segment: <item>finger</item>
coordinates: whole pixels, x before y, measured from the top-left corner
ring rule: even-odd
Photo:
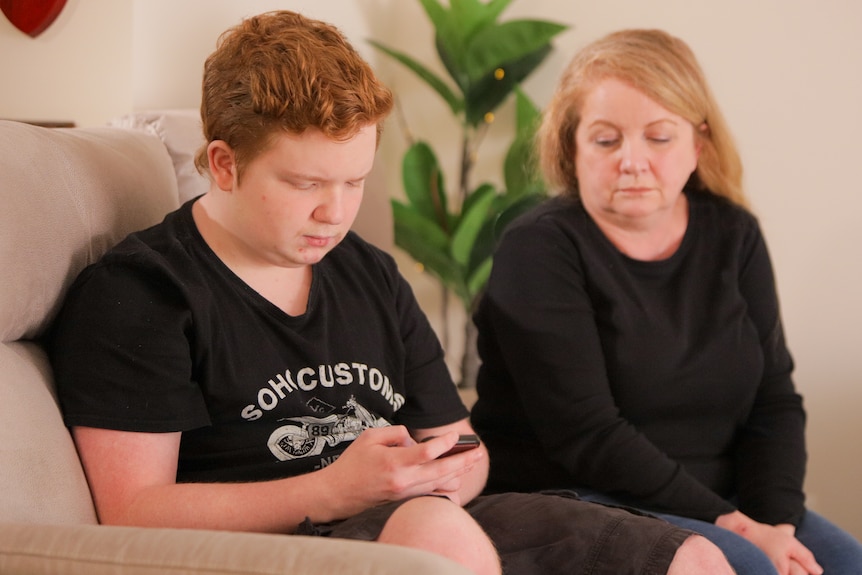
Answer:
[[[417,463],[425,463],[437,459],[448,451],[455,445],[458,440],[459,435],[456,431],[451,431],[438,436],[427,438],[420,442],[416,450],[417,458]]]
[[[790,562],[791,566],[790,573],[794,575],[798,573],[805,575],[820,575],[824,572],[823,568],[819,565],[813,557],[809,558],[801,559],[792,558]]]
[[[443,484],[437,486],[435,492],[443,493],[447,493],[456,492],[462,487],[462,482],[460,476],[444,482]]]
[[[789,575],[820,575],[821,571],[810,571],[804,567],[798,562],[792,559],[789,564]]]
[[[797,540],[797,545],[795,545],[790,555],[791,568],[790,572],[794,574],[793,566],[796,565],[803,569],[802,573],[806,575],[822,575],[823,569],[817,562],[812,552]]]
[[[431,489],[435,490],[452,482],[457,481],[460,489],[461,477],[471,472],[474,468],[477,461],[481,459],[482,455],[466,452],[460,454],[433,460],[421,466],[422,468],[422,476],[427,479],[432,486]]]
[[[474,468],[477,458],[468,452],[450,456],[450,457],[427,460],[414,468],[412,486],[420,493],[428,493],[443,489],[460,489],[460,477],[468,473]],[[410,451],[416,449],[411,447]]]

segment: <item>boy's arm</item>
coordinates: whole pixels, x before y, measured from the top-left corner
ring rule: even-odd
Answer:
[[[463,474],[469,477],[463,487],[474,486],[465,495],[475,490],[475,461],[484,459],[480,453],[467,453],[438,460],[434,458],[454,444],[457,432],[440,441],[417,444],[403,426],[367,429],[333,464],[313,473],[276,480],[248,483],[175,483],[181,434],[128,432],[84,427],[73,427],[73,435],[83,463],[101,522],[108,524],[291,533],[307,518],[317,523],[346,518],[381,503],[450,489]]]

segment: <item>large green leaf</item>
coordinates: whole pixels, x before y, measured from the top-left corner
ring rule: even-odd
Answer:
[[[550,45],[546,46],[517,60],[507,63],[502,66],[505,73],[502,78],[497,77],[493,71],[465,90],[465,119],[468,124],[475,127],[484,121],[486,114],[493,111],[511,94],[515,87],[519,84],[541,64],[552,49]]]
[[[464,107],[464,102],[463,98],[454,92],[447,83],[425,66],[404,53],[389,47],[375,40],[368,40],[371,45],[400,62],[412,71],[442,97],[449,106],[455,116],[459,115]]]
[[[464,62],[466,67],[465,71],[471,81],[476,81],[512,61],[516,61],[549,45],[552,38],[568,27],[552,22],[533,20],[513,20],[494,26],[488,26],[481,29],[469,39]]]
[[[487,194],[493,194],[496,198],[497,190],[491,183],[483,183],[467,195],[462,205],[461,210],[462,214],[469,212],[472,208],[472,204],[480,200]]]
[[[434,222],[430,221],[412,207],[396,200],[391,200],[394,224],[394,237],[395,245],[407,252],[412,258],[423,265],[427,271],[434,274],[446,285],[450,287],[459,286],[463,283],[460,270],[456,263],[450,255],[449,238]]]
[[[503,194],[494,188],[494,199],[489,207],[484,221],[479,232],[474,239],[470,250],[470,254],[466,268],[468,277],[483,260],[493,255],[495,244],[495,240],[493,232],[494,224],[497,214],[506,200]],[[477,192],[481,189],[477,188],[475,191],[468,195],[463,205],[468,206],[480,196]],[[491,184],[484,184],[480,187],[492,187]]]
[[[516,106],[515,110],[516,116],[516,138],[524,138],[531,139],[537,130],[541,119],[541,111],[519,86],[515,91],[516,97]]]
[[[473,245],[487,218],[488,210],[496,196],[496,191],[492,186],[488,185],[478,188],[471,196],[471,202],[466,206],[466,211],[463,211],[457,228],[452,236],[451,251],[452,256],[458,264],[465,267],[468,265]]]
[[[405,154],[402,163],[402,179],[405,192],[409,201],[419,213],[427,219],[435,223],[445,232],[449,232],[449,221],[444,178],[435,154],[429,145],[422,140],[412,145]]]
[[[470,46],[475,43],[476,37],[500,27],[496,21],[499,16],[510,4],[512,0],[492,0],[486,3],[479,0],[450,0],[450,9],[447,13],[442,7],[437,7],[448,15],[448,20],[438,13],[439,25],[435,23],[436,34],[435,43],[440,58],[453,80],[465,91],[470,82]],[[436,0],[423,0],[423,2],[436,2]]]
[[[419,0],[434,28],[437,34],[444,32],[447,34],[453,34],[456,30],[450,12],[437,0]]]
[[[521,89],[516,88],[516,135],[507,152],[504,164],[504,178],[507,195],[518,195],[545,189],[542,180],[537,168],[537,160],[535,152],[535,136],[541,120],[541,114],[539,110]]]
[[[450,9],[453,20],[458,23],[459,31],[468,45],[470,40],[478,31],[494,24],[499,15],[507,8],[512,0],[492,0],[486,3],[479,0],[450,0]]]
[[[495,225],[499,212],[496,206],[493,204],[489,211],[488,217],[484,223],[472,246],[469,260],[467,266],[467,270],[468,276],[483,263],[487,259],[493,256],[497,243],[497,239],[495,231]],[[498,201],[501,199],[498,195]]]
[[[472,273],[484,260],[493,256],[501,235],[509,223],[520,214],[535,206],[547,197],[544,192],[528,192],[521,195],[515,195],[507,193],[497,195],[494,202],[489,210],[487,218],[473,244],[468,267],[468,273]]]
[[[460,89],[462,93],[466,93],[470,85],[469,77],[466,71],[464,61],[464,49],[451,46],[443,39],[438,35],[435,41],[438,56],[452,79]]]
[[[470,301],[466,303],[468,311],[472,310],[472,306],[487,284],[492,268],[493,258],[487,256],[467,278],[467,290],[470,296]]]
[[[521,215],[539,205],[547,199],[546,193],[530,193],[516,198],[503,210],[496,216],[493,229],[495,240],[497,243],[511,222]]]
[[[435,30],[435,41],[438,45],[442,45],[453,54],[464,54],[466,46],[466,39],[462,33],[462,29],[458,21],[454,18],[451,10],[447,10],[438,0],[420,0],[421,3],[433,25]],[[459,67],[463,68],[463,61],[455,65],[457,69]]]

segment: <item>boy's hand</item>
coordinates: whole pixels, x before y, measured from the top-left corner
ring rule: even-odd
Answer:
[[[484,455],[483,451],[477,449],[444,458],[437,458],[454,446],[458,439],[459,434],[453,430],[425,442],[417,443],[403,425],[365,430],[333,464],[323,469],[320,473],[329,473],[338,496],[342,498],[345,517],[381,503],[434,493],[445,495],[460,505],[460,498],[457,493],[461,486],[460,477],[468,472]]]

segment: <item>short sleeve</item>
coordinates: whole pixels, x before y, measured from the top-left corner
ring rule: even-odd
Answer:
[[[184,431],[209,424],[209,417],[199,388],[192,379],[189,337],[190,312],[181,289],[157,266],[139,262],[132,266],[109,259],[86,269],[73,285],[53,328],[49,347],[61,404],[67,425],[96,427],[130,431],[153,432]]]

